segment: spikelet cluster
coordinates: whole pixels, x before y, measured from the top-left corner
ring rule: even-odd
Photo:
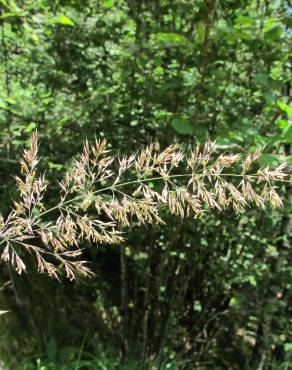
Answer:
[[[60,191],[60,198],[57,205],[47,209],[44,203],[44,197],[47,185],[44,176],[37,173],[38,155],[38,144],[37,135],[33,134],[30,149],[25,151],[20,161],[21,177],[15,177],[19,193],[19,200],[14,202],[13,209],[6,219],[0,218],[0,236],[1,260],[7,262],[20,274],[27,269],[27,255],[34,256],[39,272],[57,278],[62,270],[71,281],[79,275],[90,276],[91,272],[81,257],[82,253],[78,245],[87,240],[91,245],[110,244],[119,244],[123,239],[122,230],[133,225],[162,224],[161,210],[166,209],[181,218],[190,217],[202,217],[210,208],[222,211],[231,206],[237,214],[253,204],[264,210],[268,207],[282,207],[282,202],[277,192],[277,184],[288,180],[285,163],[275,168],[264,167],[250,173],[261,153],[260,149],[246,156],[227,153],[217,154],[216,144],[208,141],[205,145],[196,147],[190,155],[185,155],[179,145],[171,145],[161,152],[155,152],[153,144],[138,153],[123,158],[113,154],[108,150],[106,142],[97,140],[92,144],[86,142],[82,153],[74,159],[72,165],[59,185]]]

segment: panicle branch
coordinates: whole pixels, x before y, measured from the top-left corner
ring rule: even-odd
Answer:
[[[110,152],[105,141],[96,140],[92,145],[86,140],[82,153],[74,159],[63,180],[59,182],[60,196],[58,204],[51,208],[46,209],[43,200],[47,186],[44,175],[37,175],[38,153],[38,142],[36,132],[32,137],[30,149],[24,151],[20,161],[21,177],[16,177],[16,182],[19,193],[19,200],[15,201],[12,210],[5,220],[0,217],[0,233],[1,259],[13,267],[20,274],[27,269],[27,256],[34,256],[39,272],[57,278],[62,270],[71,281],[79,275],[87,276],[92,274],[85,261],[79,260],[82,252],[78,246],[85,241],[93,245],[106,244],[119,244],[123,239],[122,230],[133,225],[164,224],[160,211],[165,209],[181,218],[190,217],[201,217],[210,209],[223,211],[230,207],[236,212],[243,212],[253,204],[263,210],[270,206],[276,208],[284,206],[278,194],[278,183],[288,181],[287,166],[284,162],[275,168],[261,167],[251,173],[250,168],[256,168],[256,161],[262,153],[260,149],[246,156],[230,153],[218,153],[215,143],[208,141],[202,146],[197,146],[189,155],[185,155],[179,145],[171,145],[161,152],[156,152],[152,143],[139,153],[121,157]]]

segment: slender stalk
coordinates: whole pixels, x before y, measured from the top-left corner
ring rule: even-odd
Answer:
[[[128,294],[128,288],[127,281],[128,283],[127,272],[127,265],[125,249],[125,245],[122,244],[120,247],[120,268],[121,298],[121,304],[122,326],[122,334],[123,350],[123,354],[125,360],[127,358],[128,350]]]
[[[125,186],[154,181],[164,180],[162,176],[159,176],[146,179],[139,179],[131,181],[120,183],[103,188],[92,192],[92,195],[100,194],[101,193],[110,190],[114,191],[117,188],[123,187]],[[62,205],[59,204],[37,215],[36,218],[39,218],[65,205],[71,204],[80,199],[84,199],[84,194],[82,194],[73,198],[62,203]],[[258,178],[255,174],[248,175],[240,174],[231,174],[225,173],[227,174],[220,174],[220,177],[238,177],[249,179]],[[183,174],[169,175],[168,177],[173,179],[178,178],[191,178],[194,174],[188,173]],[[204,177],[208,176],[213,177],[219,177],[217,174],[205,174],[199,173],[194,176],[197,177]],[[280,180],[282,181],[286,181],[288,180]]]

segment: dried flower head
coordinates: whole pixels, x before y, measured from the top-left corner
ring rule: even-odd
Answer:
[[[248,173],[260,154],[260,150],[243,157],[239,154],[225,153],[216,155],[216,144],[209,141],[201,147],[198,145],[189,156],[184,155],[179,145],[172,145],[160,152],[156,152],[152,144],[137,154],[121,157],[114,155],[108,150],[106,142],[95,140],[94,144],[90,144],[86,141],[82,152],[74,161],[63,180],[59,182],[60,192],[60,200],[53,208],[46,208],[43,201],[47,185],[44,176],[37,174],[38,154],[37,133],[32,136],[30,150],[25,150],[20,160],[21,177],[15,177],[19,193],[19,200],[14,202],[13,209],[6,219],[0,218],[0,244],[2,248],[1,259],[10,265],[20,274],[26,270],[26,254],[34,256],[39,272],[57,278],[62,270],[71,281],[78,275],[88,276],[92,273],[84,261],[80,260],[81,252],[79,245],[85,240],[92,244],[119,244],[123,239],[122,229],[129,227],[135,222],[139,225],[163,223],[161,216],[161,209],[168,208],[170,212],[182,218],[203,216],[208,209],[224,210],[231,206],[235,212],[242,212],[249,206],[253,204],[264,210],[269,205],[273,207],[282,207],[282,202],[277,192],[278,188],[275,183],[287,181],[286,164],[282,164],[273,169],[266,167],[259,168],[255,173]]]

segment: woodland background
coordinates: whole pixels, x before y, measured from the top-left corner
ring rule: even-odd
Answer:
[[[265,144],[265,149],[259,164],[273,164],[284,161],[292,163],[291,52],[291,2],[281,0],[37,0],[0,0],[0,129],[0,201],[2,215],[8,214],[15,193],[14,174],[20,172],[16,160],[23,146],[27,146],[32,132],[37,128],[40,137],[41,165],[52,185],[61,177],[73,156],[81,150],[85,138],[104,138],[121,153],[131,153],[153,141],[157,149],[179,142],[190,148],[210,137],[223,149],[245,153]],[[219,369],[292,369],[291,284],[291,187],[288,183],[280,189],[285,205],[283,210],[265,212],[250,208],[245,215],[237,216],[231,211],[221,214],[213,212],[200,220],[181,221],[166,213],[167,226],[143,228],[134,227],[127,233],[127,242],[119,246],[109,247],[84,245],[86,258],[90,260],[95,277],[74,282],[63,279],[61,283],[39,274],[32,268],[27,274],[19,276],[2,263],[0,270],[0,307],[11,311],[0,317],[0,356],[4,369]],[[54,204],[57,194],[53,186],[47,202]]]

